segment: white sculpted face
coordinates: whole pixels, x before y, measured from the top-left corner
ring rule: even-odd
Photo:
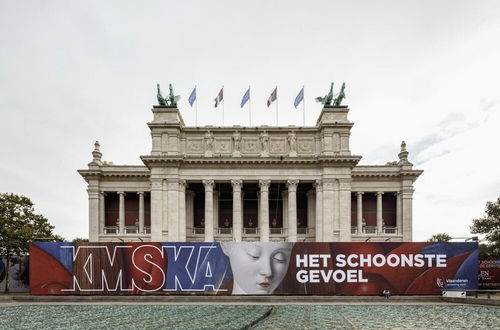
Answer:
[[[232,294],[272,294],[281,282],[286,274],[288,267],[293,243],[277,243],[271,242],[261,243],[257,242],[255,243],[230,242],[226,243],[220,243],[224,252],[229,258],[233,275],[233,290]]]

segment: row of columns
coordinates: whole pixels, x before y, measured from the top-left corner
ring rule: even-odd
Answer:
[[[264,242],[268,242],[270,233],[269,226],[269,192],[270,180],[259,180],[260,191],[259,198],[259,216],[260,240]],[[287,197],[287,216],[286,218],[288,231],[287,234],[288,241],[293,242],[297,242],[297,213],[296,204],[298,180],[287,180],[287,186],[288,190]],[[242,217],[243,213],[242,204],[242,190],[243,180],[231,180],[231,184],[233,189],[233,241],[240,242],[242,239]],[[205,190],[205,241],[209,242],[214,240],[214,225],[213,192],[215,183],[214,180],[204,180],[203,183]]]
[[[119,214],[117,226],[118,228],[118,233],[124,233],[125,229],[125,200],[126,192],[120,191],[116,192],[119,196]],[[105,228],[105,202],[106,192],[102,191],[99,194],[99,232],[104,234]],[[143,233],[144,231],[145,208],[144,197],[145,192],[143,191],[136,192],[139,196],[139,210],[138,229],[139,233]]]
[[[308,196],[309,206],[309,219],[315,219],[315,223],[310,225],[315,227],[315,241],[321,242],[338,241],[350,241],[350,179],[328,179],[314,181],[315,192],[309,192]],[[186,217],[192,218],[192,208],[193,198],[189,197],[186,201],[186,181],[182,180],[166,179],[152,179],[151,194],[152,219],[151,224],[151,241],[161,241],[166,239],[170,241],[186,241]],[[287,191],[283,191],[283,228],[286,232],[287,240],[291,242],[297,242],[297,188],[299,180],[293,179],[287,181]],[[205,198],[204,231],[205,241],[214,241],[216,227],[217,211],[216,207],[217,197],[214,193],[215,180],[203,180]],[[270,240],[269,213],[269,192],[270,180],[260,180],[259,207],[259,218],[260,240],[266,242]],[[242,240],[242,218],[243,214],[242,191],[243,181],[239,179],[231,180],[233,191],[233,241],[238,242]],[[186,212],[186,202],[188,207]]]
[[[375,194],[377,199],[376,202],[376,225],[378,234],[383,232],[383,222],[382,211],[383,207],[382,202],[382,196],[385,192],[376,192]],[[364,192],[356,192],[357,196],[357,232],[362,234],[363,230],[363,196]],[[396,221],[397,233],[400,234],[402,233],[402,198],[401,193],[397,192],[395,193],[396,199]]]
[[[190,208],[186,208],[186,180],[167,180],[162,188],[166,192],[163,196],[166,208],[154,203],[155,193],[153,188],[151,195],[153,209],[158,207],[162,208],[163,217],[166,221],[152,217],[152,235],[156,234],[158,241],[163,240],[162,234],[166,232],[168,241],[186,241],[186,218],[190,218],[193,214],[186,214],[186,210],[192,210],[193,198],[188,198]],[[315,192],[308,192],[308,219],[315,219],[315,241],[328,241],[333,240],[333,234],[336,228],[340,230],[340,214],[336,200],[340,201],[331,185],[324,185],[320,179],[314,182]],[[297,242],[297,211],[296,204],[298,180],[287,180],[287,186],[288,190],[283,193],[283,227],[287,229],[287,240],[291,242]],[[264,242],[269,241],[270,232],[269,221],[269,194],[270,180],[260,180],[259,209],[259,218],[260,240]],[[215,235],[214,188],[215,184],[214,180],[204,180],[203,184],[205,188],[205,241],[213,241]],[[242,223],[243,213],[242,192],[243,180],[231,180],[233,191],[233,240],[237,242],[242,241]],[[104,234],[105,222],[105,200],[106,192],[99,192],[92,200],[91,208],[99,208],[98,231]],[[125,230],[125,192],[119,190],[119,202],[118,233],[122,234]],[[398,234],[403,234],[402,193],[396,192],[396,225]],[[382,201],[383,192],[376,192],[376,225],[378,234],[383,232]],[[357,198],[357,233],[363,233],[363,196],[366,192],[356,192]],[[138,224],[139,233],[144,233],[144,196],[145,192],[139,190],[139,215]],[[158,230],[158,224],[161,224],[161,231]],[[411,199],[410,203],[406,202],[411,208]],[[323,219],[325,214],[328,220]]]

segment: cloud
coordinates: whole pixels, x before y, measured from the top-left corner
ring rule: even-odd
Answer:
[[[479,110],[466,114],[459,112],[452,112],[447,114],[446,117],[433,127],[432,132],[423,136],[415,142],[411,143],[411,150],[416,166],[421,165],[432,159],[443,156],[453,151],[449,149],[443,149],[442,142],[447,141],[458,135],[462,134],[486,124],[490,117],[490,113],[500,104],[498,100],[483,101],[479,104]]]

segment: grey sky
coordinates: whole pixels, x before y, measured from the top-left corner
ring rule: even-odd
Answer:
[[[335,81],[336,91],[345,80],[350,117],[355,123],[351,137],[351,152],[363,156],[362,164],[383,164],[396,159],[401,139],[407,141],[411,161],[425,172],[415,185],[414,214],[414,240],[424,240],[434,233],[446,231],[454,236],[466,236],[471,219],[481,215],[486,201],[500,196],[500,156],[498,152],[500,117],[500,1],[140,1],[0,1],[0,190],[29,196],[56,227],[56,232],[68,238],[87,235],[87,200],[85,182],[75,171],[90,162],[93,141],[100,140],[104,159],[119,164],[140,164],[139,156],[150,152],[150,137],[146,122],[152,118],[150,108],[155,102],[155,83],[173,83],[176,92],[183,97],[179,105],[187,125],[194,125],[194,113],[186,101],[194,83],[198,85],[198,125],[221,125],[221,112],[213,109],[213,100],[221,86],[225,86],[225,124],[248,125],[248,110],[239,110],[239,103],[246,88],[252,86],[252,124],[275,125],[274,109],[267,109],[264,102],[277,84],[281,125],[302,124],[302,112],[293,108],[293,99],[304,84],[306,101],[306,125],[314,125],[321,107],[312,98],[325,94],[331,81]]]

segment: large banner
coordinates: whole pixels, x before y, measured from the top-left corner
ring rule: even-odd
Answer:
[[[30,294],[74,295],[79,294],[179,294],[257,295],[377,295],[387,288],[393,294],[405,295],[426,294],[440,294],[442,289],[478,289],[478,243],[305,243],[271,242],[157,243],[31,243],[30,250]]]

